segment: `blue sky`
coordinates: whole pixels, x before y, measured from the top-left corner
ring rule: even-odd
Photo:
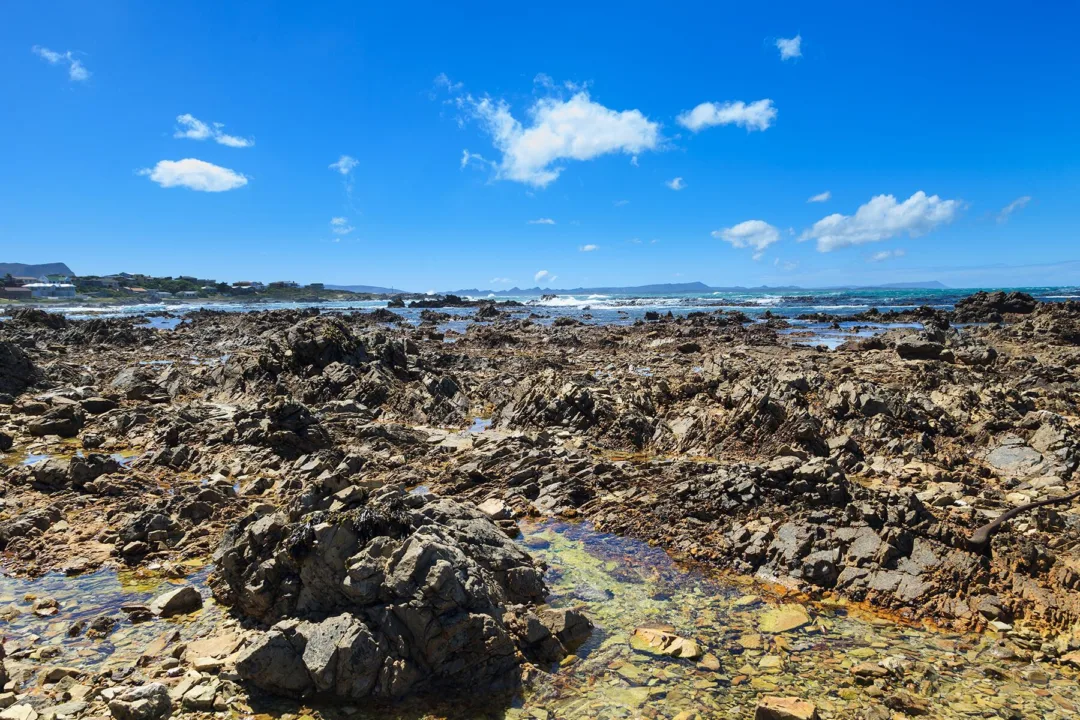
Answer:
[[[152,2],[8,2],[0,29],[0,122],[4,162],[0,182],[0,261],[67,262],[78,273],[126,272],[389,285],[418,290],[474,287],[615,285],[698,280],[717,285],[826,285],[939,279],[953,286],[1075,284],[1080,276],[1080,62],[1074,48],[1079,9],[1073,2],[1019,7],[1014,3],[713,3],[673,7],[634,3],[475,4],[466,12],[446,4],[270,3]]]

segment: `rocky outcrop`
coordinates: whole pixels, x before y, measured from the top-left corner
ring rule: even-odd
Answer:
[[[347,698],[386,697],[433,691],[482,692],[513,686],[522,658],[548,662],[559,659],[587,633],[588,621],[574,611],[537,609],[546,592],[540,568],[484,514],[469,506],[429,495],[410,495],[398,486],[371,492],[357,485],[314,486],[293,503],[288,513],[252,514],[229,532],[216,558],[219,570],[214,595],[242,614],[272,626],[236,663],[241,677],[270,692],[294,696],[329,694]]]
[[[954,321],[961,323],[988,322],[1000,322],[1004,316],[1012,314],[1025,315],[1034,312],[1040,303],[1027,293],[1015,291],[1010,292],[998,291],[990,292],[980,291],[957,302],[953,314]]]
[[[29,386],[37,382],[40,378],[39,373],[30,359],[22,348],[10,341],[0,340],[0,394],[19,395]]]

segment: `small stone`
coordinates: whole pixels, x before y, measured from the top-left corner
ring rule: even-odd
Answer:
[[[870,678],[882,678],[889,675],[889,671],[880,664],[871,662],[865,662],[851,667],[851,673],[857,677]]]
[[[697,659],[702,655],[700,647],[694,640],[680,637],[674,634],[675,628],[670,626],[660,625],[651,627],[645,626],[635,629],[630,639],[630,644],[633,649],[650,654],[689,659]]]

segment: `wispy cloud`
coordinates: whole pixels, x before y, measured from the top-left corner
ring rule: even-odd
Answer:
[[[539,270],[534,276],[534,282],[539,283],[550,283],[557,279],[557,275],[553,275],[547,270]]]
[[[676,119],[677,123],[695,133],[713,126],[724,125],[735,125],[744,128],[748,131],[763,131],[769,128],[777,116],[777,111],[771,99],[763,99],[748,104],[740,101],[722,103],[706,102],[700,104],[691,110],[680,114]]]
[[[329,169],[335,170],[342,175],[349,175],[352,171],[359,163],[356,159],[348,155],[341,155],[337,161],[329,165]]]
[[[147,177],[164,188],[181,187],[204,192],[221,192],[235,189],[246,185],[248,180],[244,175],[227,168],[222,167],[197,159],[188,158],[177,161],[161,160],[154,167],[140,170],[136,173]]]
[[[831,191],[826,191],[810,197],[807,201],[809,203],[823,203],[829,201],[831,198]]]
[[[246,148],[255,145],[253,140],[227,134],[223,131],[224,124],[215,122],[211,124],[206,123],[187,113],[176,117],[177,125],[173,137],[196,140],[212,139],[216,142],[229,147],[240,148]]]
[[[779,258],[774,259],[774,266],[779,268],[785,271],[792,271],[798,267],[798,262],[794,261],[783,261]]]
[[[621,199],[613,201],[613,205],[616,207],[622,207],[630,204],[630,201],[625,199]]]
[[[857,209],[852,217],[836,213],[821,219],[800,235],[800,241],[815,239],[819,251],[826,252],[845,247],[880,241],[905,234],[911,237],[917,237],[953,220],[961,209],[962,203],[957,200],[942,200],[938,195],[928,196],[922,191],[918,191],[902,203],[898,203],[894,195],[878,195]]]
[[[613,110],[593,100],[588,91],[577,85],[537,84],[548,94],[535,100],[525,113],[526,122],[515,118],[507,101],[486,96],[478,98],[463,92],[461,86],[441,74],[435,84],[451,93],[452,101],[468,119],[478,122],[491,138],[493,146],[502,156],[492,164],[497,179],[509,180],[543,188],[559,178],[567,161],[588,161],[607,154],[622,153],[635,156],[645,151],[657,149],[661,142],[659,123],[651,121],[638,110]],[[563,88],[570,88],[574,93],[568,97],[562,95]]]
[[[503,277],[495,277],[488,282],[491,284],[509,284],[513,281],[511,279]]]
[[[897,249],[893,250],[886,250],[877,252],[868,257],[866,261],[873,263],[879,263],[890,259],[904,257],[906,254],[906,250],[902,249]]]
[[[331,230],[334,233],[338,235],[346,235],[354,231],[355,228],[351,225],[346,217],[333,217],[330,222]]]
[[[542,217],[542,218],[535,219],[527,221],[527,224],[536,225],[554,225],[557,223],[551,218]]]
[[[464,149],[460,162],[461,169],[465,168],[470,164],[490,167],[495,164],[486,159],[481,154],[471,153],[468,149]]]
[[[685,188],[686,184],[682,177],[676,177],[669,181],[665,182],[665,185],[672,190],[679,191]]]
[[[997,223],[1005,223],[1013,213],[1022,209],[1028,205],[1032,199],[1031,196],[1021,196],[1004,207],[1000,212],[997,219]]]
[[[783,38],[777,39],[775,44],[779,51],[781,60],[797,58],[802,56],[801,47],[801,35],[797,34],[794,38],[786,39]]]
[[[754,259],[760,259],[762,252],[769,246],[780,240],[780,232],[777,228],[762,220],[747,220],[731,227],[714,231],[710,234],[715,238],[720,239],[731,244],[734,248],[752,248],[756,250]]]
[[[592,252],[598,250],[599,246],[595,244],[586,244],[579,247],[579,252]]]
[[[80,60],[75,57],[73,51],[57,52],[41,46],[36,45],[31,48],[31,51],[52,65],[61,65],[65,64],[68,66],[69,80],[73,82],[83,82],[89,79],[91,72],[84,66]]]

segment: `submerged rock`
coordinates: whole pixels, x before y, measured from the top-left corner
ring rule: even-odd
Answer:
[[[766,696],[759,702],[754,715],[754,720],[816,720],[818,714],[814,704],[797,698],[786,697]]]
[[[588,633],[589,623],[581,614],[566,610],[533,610],[546,594],[541,568],[487,516],[473,507],[430,495],[408,495],[401,486],[371,492],[355,486],[355,492],[334,495],[348,498],[345,509],[334,512],[309,510],[318,503],[309,496],[293,504],[290,513],[251,515],[228,534],[217,557],[220,576],[213,590],[219,599],[258,621],[274,624],[236,661],[239,675],[266,691],[291,696],[326,694],[356,699],[368,696],[391,697],[438,690],[487,691],[510,687],[518,680],[514,672],[524,657],[543,663],[559,660]]]

